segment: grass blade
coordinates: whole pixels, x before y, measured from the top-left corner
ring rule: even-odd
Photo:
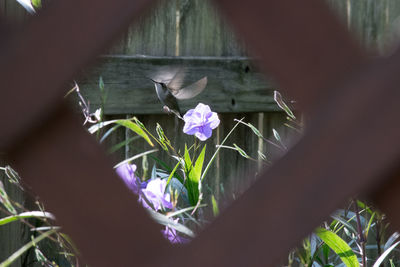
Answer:
[[[373,266],[374,267],[379,267],[387,257],[390,253],[400,242],[399,240],[398,242],[397,242],[387,249],[385,251],[376,261]]]
[[[57,231],[53,229],[42,234],[23,246],[15,252],[8,258],[0,264],[0,267],[5,267],[9,266],[17,259],[28,250],[36,244],[42,240],[48,237],[56,232]]]
[[[116,168],[124,164],[134,160],[148,154],[150,154],[158,151],[158,149],[154,149],[152,150],[146,151],[142,153],[136,155],[123,161],[122,161],[114,166],[114,168]]]
[[[326,245],[328,245],[340,258],[347,267],[359,267],[360,265],[358,261],[357,257],[348,244],[341,238],[336,234],[331,231],[327,230],[323,228],[317,228],[316,233]]]
[[[54,215],[48,212],[38,211],[32,211],[28,212],[24,212],[19,214],[6,217],[0,219],[0,226],[3,225],[22,219],[31,218],[44,218],[48,219],[55,220],[55,219]]]

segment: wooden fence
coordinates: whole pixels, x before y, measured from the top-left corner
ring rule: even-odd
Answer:
[[[89,72],[80,71],[82,93],[91,101],[93,109],[99,104],[97,83],[99,75],[103,77],[108,95],[105,111],[109,116],[137,115],[141,121],[153,128],[156,122],[161,122],[167,134],[175,140],[188,140],[181,131],[183,125],[170,116],[160,114],[161,109],[154,92],[153,85],[144,78],[150,72],[165,65],[187,65],[189,72],[188,79],[193,80],[208,75],[209,83],[205,92],[196,99],[181,103],[184,109],[192,108],[199,101],[210,104],[220,114],[222,123],[214,137],[207,142],[208,148],[212,151],[221,138],[230,130],[233,124],[233,119],[245,116],[246,120],[259,127],[267,136],[271,136],[271,129],[282,124],[285,116],[277,110],[272,98],[272,91],[275,87],[269,79],[265,79],[249,60],[243,46],[239,45],[227,24],[219,18],[215,9],[210,7],[210,3],[205,1],[188,1],[164,1],[147,16],[138,17],[134,27],[130,28],[122,40],[110,50],[110,55],[101,57],[97,66]],[[283,30],[277,34],[270,25],[262,32],[257,32],[251,28],[260,25],[255,22],[246,22],[238,17],[238,2],[226,3],[217,1],[228,16],[235,17],[235,23],[244,40],[250,41],[250,46],[260,59],[259,64],[270,72],[282,86],[282,91],[294,98],[298,99],[306,112],[319,119],[325,111],[338,109],[333,104],[326,109],[320,108],[321,100],[337,104],[341,99],[337,91],[331,90],[325,96],[316,89],[333,87],[342,84],[366,62],[362,52],[349,40],[340,26],[328,20],[332,17],[322,4],[310,1],[302,6],[292,5],[293,10],[288,10],[289,4],[281,4],[271,1],[263,4],[256,1],[251,1],[254,7],[248,7],[247,15],[252,14],[262,17],[257,11],[256,7],[270,15],[264,22]],[[84,173],[93,175],[88,167],[77,163],[70,159],[58,164],[43,172],[28,163],[29,158],[40,153],[42,159],[52,162],[50,155],[56,153],[53,148],[42,143],[43,151],[34,145],[27,148],[14,145],[20,142],[19,136],[27,136],[19,131],[23,129],[28,130],[40,129],[28,122],[30,118],[33,122],[44,121],[57,116],[66,116],[66,125],[76,128],[72,118],[62,112],[58,113],[54,111],[55,103],[40,109],[37,103],[25,105],[25,101],[13,101],[16,108],[20,107],[22,111],[40,110],[29,115],[25,121],[29,126],[18,122],[5,133],[2,143],[7,150],[14,152],[16,165],[21,167],[23,175],[55,210],[74,212],[62,205],[63,201],[59,198],[50,204],[56,196],[35,185],[39,180],[36,175],[50,174],[69,162],[69,167],[74,166],[69,174],[73,174],[77,177],[84,177]],[[49,63],[42,68],[59,74],[49,80],[43,80],[32,74],[25,82],[16,82],[13,87],[22,89],[26,86],[31,86],[32,78],[36,85],[32,90],[42,86],[48,88],[52,86],[57,87],[74,73],[77,67],[100,51],[98,46],[92,42],[88,42],[84,33],[92,32],[97,41],[109,39],[119,23],[127,24],[128,10],[136,8],[136,3],[124,3],[130,7],[121,15],[118,11],[118,4],[113,7],[114,15],[120,17],[117,21],[111,16],[112,12],[106,16],[116,24],[110,25],[105,33],[91,24],[89,29],[82,29],[82,34],[68,34],[64,37],[58,35],[50,40],[57,49],[59,40],[78,43],[64,56],[58,56],[55,50],[45,52],[39,44],[31,46],[48,55],[51,64],[67,61],[70,65],[58,69]],[[369,47],[387,52],[385,38],[396,21],[400,8],[396,1],[354,1],[330,1],[331,5],[341,13],[343,23],[355,31],[360,40]],[[213,172],[214,180],[209,182],[212,187],[217,188],[233,174],[238,177],[236,181],[241,181],[254,166],[247,165],[240,155],[229,152],[222,152],[220,158],[224,159],[224,163],[216,164]],[[262,193],[272,198],[278,194],[270,191],[277,190],[275,186],[285,186],[284,181],[290,181],[289,177],[304,177],[303,184],[310,173],[297,168],[295,154],[300,158],[306,149],[306,144],[315,145],[309,134],[289,156],[269,174],[275,173],[277,177],[283,177],[279,169],[285,162],[292,167],[280,183],[270,178],[271,184]],[[62,6],[69,8],[73,14],[85,16],[85,8],[76,13],[72,11],[89,6],[89,2],[84,4],[75,3],[75,7],[64,4],[55,4],[43,12],[43,19],[36,18],[31,21],[25,31],[16,36],[10,37],[10,44],[5,44],[5,49],[22,40],[35,40],[25,33],[33,33],[48,20],[55,19],[56,15],[64,14],[68,11],[61,11]],[[227,242],[227,236],[235,230],[235,226],[222,229],[221,224],[228,219],[220,219],[188,249],[190,258],[195,248],[203,251],[200,246],[211,240],[212,234],[223,237],[220,242]],[[7,73],[11,73],[5,84],[9,85],[16,80],[15,74],[41,64],[37,59],[31,58],[29,54],[20,53],[12,68],[2,74],[5,78]],[[88,260],[94,264],[107,266],[90,251],[86,236],[81,238],[66,215],[59,215],[60,219],[78,242]],[[259,140],[255,136],[248,138],[251,133],[249,129],[241,128],[231,137],[241,147],[253,155],[258,151],[260,145]],[[277,256],[282,254],[320,221],[325,214],[317,214],[313,220],[305,223],[303,228],[288,233],[288,240],[294,240],[289,243],[283,243],[276,250]],[[222,265],[230,261],[225,255],[237,249],[233,247],[224,251],[216,248],[217,244],[227,248],[225,243],[216,243],[204,251],[211,255],[211,259],[199,259],[205,263],[218,263]],[[11,1],[7,0],[2,3],[2,13],[11,18],[16,17],[18,22],[27,16]],[[249,202],[262,192],[254,189],[244,199],[229,210],[224,218],[233,218],[239,211],[231,211],[235,208],[249,215],[243,210],[245,201]],[[254,260],[254,266],[263,263],[272,262],[260,255],[255,254],[261,250],[243,252],[243,259],[250,262]],[[337,199],[328,203],[322,201],[327,210],[331,210],[352,193],[356,192],[354,184]],[[316,179],[325,175],[327,170],[337,166],[322,164],[313,174],[315,184],[334,180]],[[65,136],[55,136],[59,128],[67,127],[53,122],[54,132],[43,133],[36,143],[43,139],[58,140]],[[66,193],[70,190],[76,193],[76,187],[59,182],[52,187],[65,188],[65,197],[75,205],[79,205],[79,197],[75,200],[71,200]],[[130,156],[144,150],[144,145],[131,146],[120,157]],[[327,160],[323,155],[334,149],[321,143],[314,153]],[[326,137],[327,133],[316,127],[323,123],[312,119],[309,129]],[[72,148],[78,140],[87,140],[82,134],[73,134],[68,140]],[[66,20],[77,19],[72,25],[79,29],[79,22],[85,23],[85,17],[69,17],[65,15]],[[38,103],[49,103],[61,94],[54,93],[41,99]],[[310,200],[303,196],[304,192],[294,192],[292,199],[298,202],[297,196],[306,204]],[[92,221],[88,215],[97,215],[96,210],[82,216],[83,225]],[[33,65],[27,64],[25,68],[17,68],[23,61],[23,55],[30,59]],[[47,45],[44,40],[47,36],[39,34],[53,29],[50,25],[43,30],[39,30],[38,35],[43,38],[43,46]],[[338,171],[344,178],[350,174],[340,173],[347,164],[342,158],[343,165],[338,164]],[[264,232],[259,240],[273,240],[274,236]],[[121,141],[127,137],[125,132],[120,132],[114,142]],[[311,165],[319,160],[310,156],[303,161]],[[80,151],[85,155],[91,151],[98,151],[89,141],[88,151]],[[293,214],[287,218],[283,213],[282,218],[286,223],[295,218]],[[289,48],[295,39],[299,46],[298,50]],[[299,19],[302,23],[281,22],[282,19],[292,20]],[[315,54],[307,54],[318,44],[324,47],[316,49]],[[239,182],[235,182],[232,191],[244,186]],[[318,27],[320,21],[325,21],[328,28]],[[108,237],[112,240],[118,240],[123,247],[125,241],[114,237]],[[267,47],[278,52],[274,55],[268,54]],[[368,177],[375,173],[354,173]],[[339,119],[327,112],[325,119],[331,115],[333,121]],[[104,173],[97,171],[98,175],[104,177],[105,173],[112,175],[110,171]],[[99,11],[103,7],[105,13],[106,3],[99,4]],[[122,258],[116,261],[122,264],[129,262]],[[34,94],[29,94],[33,101],[39,98]],[[95,229],[87,235],[95,238]],[[89,181],[83,188],[93,188]],[[98,226],[105,226],[108,222],[100,221]],[[150,242],[142,248],[152,247],[154,243]],[[9,120],[7,113],[3,113],[4,121]],[[72,150],[64,144],[65,149],[72,155]],[[101,185],[97,190],[98,195],[103,193]],[[297,7],[299,12],[305,14],[292,14]],[[133,202],[127,200],[125,208],[129,206]],[[74,61],[66,56],[74,54]],[[138,7],[147,1],[138,1]],[[384,166],[382,161],[381,165],[377,163],[370,166]],[[309,92],[307,96],[296,92]],[[16,45],[15,51],[24,47]],[[268,222],[272,230],[274,222]],[[87,207],[91,204],[98,205],[95,199]],[[315,19],[321,19],[316,26]],[[265,208],[271,205],[263,202]],[[68,25],[59,29],[69,29]],[[305,20],[307,13],[311,18]],[[212,230],[218,229],[219,235]],[[11,94],[11,98],[5,100],[15,100]],[[304,190],[313,190],[305,186]],[[125,248],[128,252],[134,248]],[[281,48],[274,47],[278,43]],[[77,191],[84,193],[82,188]],[[122,7],[124,1],[119,1]],[[271,13],[277,8],[277,13]],[[101,18],[101,13],[95,17]],[[255,241],[249,248],[255,246]],[[255,257],[259,262],[249,257]],[[324,33],[328,29],[331,33]],[[285,70],[288,74],[281,74]],[[322,114],[318,116],[316,110]],[[353,168],[359,166],[354,163]],[[306,31],[305,26],[311,29]],[[71,178],[64,174],[66,179]],[[86,49],[81,49],[80,44]],[[105,166],[110,166],[104,161]],[[240,259],[235,264],[240,264]],[[238,234],[245,240],[249,240]],[[357,89],[358,84],[354,82]]]

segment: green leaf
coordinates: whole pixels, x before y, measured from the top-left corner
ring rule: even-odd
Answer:
[[[6,166],[5,167],[5,173],[9,179],[10,182],[14,184],[20,184],[21,179],[18,173],[8,165]]]
[[[282,96],[281,95],[278,91],[274,91],[274,99],[277,104],[281,109],[285,111],[287,115],[293,119],[297,119],[296,118],[293,113],[286,104],[283,100]]]
[[[156,157],[155,156],[149,155],[149,158],[153,159],[153,160],[161,166],[168,172],[172,172],[173,169],[167,164],[163,161]],[[182,183],[184,183],[184,179],[177,173],[179,172],[175,172],[175,177],[179,179],[178,180]]]
[[[135,123],[129,120],[117,120],[115,123],[125,127],[131,130],[137,134],[142,137],[147,141],[149,145],[154,146],[146,132],[138,125]]]
[[[92,134],[96,132],[104,127],[114,123],[116,123],[117,120],[111,120],[107,121],[103,121],[93,125],[92,126],[88,128],[89,133]]]
[[[128,163],[136,159],[144,156],[158,151],[158,149],[154,149],[152,150],[146,151],[142,153],[136,155],[127,159],[124,159],[126,160],[120,162],[113,167],[116,168],[126,163]]]
[[[213,214],[216,218],[219,214],[219,210],[217,202],[213,194],[211,198],[212,204]]]
[[[366,210],[371,216],[373,213],[373,211],[363,202],[359,200],[357,200],[357,204],[360,208]]]
[[[258,153],[258,155],[260,159],[266,161],[267,159],[266,155],[259,150],[257,151]]]
[[[104,142],[105,139],[109,136],[116,130],[120,127],[121,127],[121,125],[117,125],[113,127],[108,130],[107,131],[100,139],[99,141],[100,143]]]
[[[38,9],[42,7],[42,5],[41,0],[31,0],[31,2],[34,8]]]
[[[167,180],[167,181],[166,185],[167,187],[170,182],[177,169],[180,164],[180,162],[178,162],[170,174]]]
[[[388,239],[384,246],[384,250],[386,251],[395,241],[396,240],[400,237],[400,234],[398,232],[394,232]]]
[[[181,209],[180,209],[174,212],[168,212],[168,214],[164,215],[169,218],[179,215],[180,215],[187,212],[192,210],[196,208],[195,206],[191,206],[193,207],[189,207]],[[204,207],[208,206],[205,204],[203,204],[198,207]]]
[[[344,226],[348,228],[352,233],[357,234],[358,232],[356,230],[349,222],[338,215],[332,215],[331,217],[336,220]]]
[[[376,212],[373,212],[368,224],[366,229],[365,232],[365,237],[368,238],[369,231],[371,227],[374,217],[375,219]]]
[[[105,88],[104,84],[104,81],[101,75],[99,78],[99,88],[101,93],[105,92],[104,91],[104,86]]]
[[[0,201],[10,213],[14,214],[18,213],[17,212],[11,203],[11,202],[6,191],[5,190],[4,186],[1,180],[0,183]]]
[[[168,145],[170,145],[170,141],[169,140],[165,135],[163,130],[161,126],[157,122],[156,128],[157,136],[158,134],[159,143],[164,150],[167,151],[168,151]]]
[[[330,250],[328,245],[325,243],[323,243],[322,247],[322,251],[325,263],[326,262],[328,262],[329,258],[329,254]]]
[[[194,168],[195,176],[192,178],[195,178],[195,181],[198,182],[200,181],[203,165],[205,156],[206,146],[205,144],[201,152],[196,161]]]
[[[196,192],[198,187],[193,185],[193,180],[195,179],[190,178],[193,172],[193,166],[187,147],[185,143],[184,162],[185,166],[184,166],[186,177],[187,177],[186,182],[186,187],[188,190],[188,195],[190,204],[194,206],[197,203],[196,198]]]
[[[49,262],[49,261],[40,250],[39,248],[35,247],[35,252],[36,258],[39,263],[41,263],[42,266],[46,266],[45,264]]]
[[[128,144],[135,140],[139,139],[141,137],[137,136],[133,136],[121,142],[112,146],[108,151],[109,153],[113,153],[124,147]]]
[[[243,121],[243,125],[244,124],[250,128],[254,133],[256,135],[260,138],[263,138],[263,136],[259,130],[254,126],[250,123],[244,123]]]
[[[379,267],[387,257],[390,253],[396,246],[400,244],[400,241],[397,242],[387,249],[385,251],[376,261],[373,266],[374,267]]]
[[[32,211],[28,212],[24,212],[19,214],[6,217],[0,219],[0,226],[3,225],[22,219],[31,218],[44,218],[48,219],[55,220],[55,219],[54,215],[48,212],[38,211]]]
[[[238,146],[234,143],[233,145],[240,155],[245,158],[250,158],[245,151]]]
[[[39,242],[44,239],[56,232],[56,230],[51,230],[42,234],[23,246],[15,252],[8,258],[0,264],[0,267],[5,267],[9,266],[17,259],[21,256],[32,247]]]
[[[94,133],[106,126],[110,125],[111,124],[117,124],[125,127],[131,130],[143,138],[152,146],[154,146],[146,132],[142,129],[142,127],[135,122],[133,122],[128,119],[124,119],[126,120],[111,120],[98,123],[93,125],[88,129],[89,133],[93,134]]]
[[[182,224],[176,222],[164,215],[149,209],[147,209],[147,210],[153,219],[157,221],[157,222],[170,228],[172,228],[179,232],[180,232],[191,237],[195,237],[195,235],[192,230],[189,229],[189,228]]]
[[[196,161],[194,167],[190,157],[186,144],[185,146],[184,160],[185,164],[185,172],[187,176],[187,181],[186,181],[189,197],[189,201],[192,205],[196,205],[199,199],[201,185],[200,182],[202,171],[204,160],[206,147],[205,145],[201,152]]]
[[[360,267],[357,257],[348,244],[342,239],[337,235],[331,231],[327,230],[323,228],[317,228],[316,233],[321,239],[326,244],[336,253],[347,267]]]
[[[274,129],[272,129],[273,133],[274,136],[277,141],[281,142],[281,138],[278,132]]]
[[[241,120],[237,121],[237,122],[227,135],[220,144],[217,148],[213,155],[206,166],[204,171],[200,180],[202,181],[207,173],[210,167],[219,151],[221,147],[226,141],[236,128],[239,124],[243,122],[244,116]]]

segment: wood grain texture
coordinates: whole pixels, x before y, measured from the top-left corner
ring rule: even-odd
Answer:
[[[26,20],[29,16],[28,12],[19,4],[18,4],[16,0],[2,0],[0,4],[0,14],[7,20],[12,23],[21,23]]]
[[[110,54],[136,55],[136,54],[158,56],[234,56],[243,55],[244,51],[241,45],[239,45],[233,32],[228,24],[222,20],[209,0],[162,0],[149,16],[139,19],[139,23],[133,26],[127,31],[125,35],[110,52]]]
[[[249,196],[247,196],[247,200],[248,199],[250,198],[250,202],[254,204],[253,207],[257,207],[261,208],[258,210],[264,209],[271,210],[275,207],[276,203],[280,203],[289,210],[292,208],[293,202],[294,204],[298,203],[298,200],[301,199],[310,206],[312,205],[314,200],[311,201],[311,198],[306,198],[310,196],[304,195],[295,195],[298,194],[297,187],[292,187],[290,188],[288,196],[293,198],[289,202],[290,198],[286,199],[288,203],[281,203],[282,199],[282,195],[276,194],[276,192],[274,188],[274,186],[280,186],[283,188],[289,184],[292,185],[291,180],[287,180],[288,178],[286,177],[294,177],[294,176],[299,174],[299,173],[303,172],[308,175],[311,169],[311,168],[305,170],[301,168],[304,167],[300,164],[298,162],[296,166],[299,172],[296,172],[296,169],[285,172],[284,174],[288,174],[281,180],[275,181],[269,177],[265,177],[269,179],[267,180],[262,182],[262,187],[267,188],[267,191],[261,191],[261,186],[258,188],[253,189],[252,193],[255,192]],[[256,233],[256,229],[264,229],[265,227],[270,230],[279,225],[280,227],[284,227],[286,225],[281,225],[277,219],[277,218],[281,219],[281,217],[277,216],[273,218],[269,218],[262,220],[259,219],[261,218],[255,218],[254,214],[251,214],[250,211],[240,204],[239,204],[235,206],[241,208],[242,208],[243,214],[242,212],[241,216],[246,218],[246,223],[250,222],[255,224],[255,225],[259,227],[253,227],[249,229],[250,231],[245,233],[238,230],[243,230],[242,226],[240,228],[233,226],[230,225],[230,223],[234,222],[237,217],[233,217],[233,220],[229,220],[223,221],[219,224],[220,228],[219,230],[223,229],[224,232],[225,230],[226,236],[224,237],[228,236],[228,241],[230,241],[230,237],[232,241],[228,246],[231,245],[233,246],[238,240],[242,240],[249,241],[248,244],[252,244],[253,241],[255,241],[251,239],[254,237],[260,238],[263,237],[266,241],[268,239],[266,238],[268,233],[266,232],[261,233],[261,237],[257,231]],[[238,261],[234,263],[238,264],[242,263],[245,264],[249,262],[240,262],[240,261],[245,259],[254,260],[255,265],[256,264],[261,264],[262,262],[260,259],[257,263],[256,261],[259,259],[255,257],[251,257],[251,253],[255,251],[249,251],[252,250],[248,247],[244,248],[246,249],[235,247],[231,250],[227,251],[225,251],[226,255],[225,259],[229,259],[232,255],[232,251],[236,251],[234,250],[237,249],[237,253],[233,253],[233,257],[234,256],[238,257]],[[55,151],[54,148],[49,145],[46,139],[46,142],[42,142],[42,144],[45,149],[45,154],[44,152],[39,150],[39,148],[34,146],[31,150],[31,155],[41,154],[43,156],[39,159],[45,160],[54,159],[54,155],[58,155],[56,154],[61,152],[59,151]],[[240,133],[240,135],[242,139],[240,141],[239,137],[235,137],[235,141],[237,142],[239,146],[248,147],[254,152],[254,146],[256,142],[257,141],[252,138],[248,138],[245,131],[241,128],[238,132],[238,136]],[[211,256],[208,258],[201,258],[201,260],[206,261],[212,261],[214,255],[218,249],[223,248],[228,248],[226,247],[223,242],[220,247],[217,242],[221,242],[222,238],[219,239],[214,237],[218,237],[219,232],[213,232],[216,233],[214,236],[212,231],[208,240],[218,239],[216,243],[210,244],[216,246],[217,248],[216,250],[212,250],[212,246],[209,247],[210,251],[208,252],[211,252],[206,254]],[[242,165],[241,161],[233,156],[230,159],[229,156],[223,157],[224,160],[229,160],[229,164],[226,165],[228,166],[231,164],[236,167],[242,167],[243,170],[246,170],[246,167]],[[298,208],[295,212],[288,214],[290,213],[282,214],[286,216],[287,220],[283,221],[286,223],[291,222],[297,219],[301,214],[301,213]],[[24,165],[28,167],[28,171],[31,171],[35,173],[39,173],[38,167],[33,165],[30,161],[25,158],[25,161],[22,161],[21,165]],[[295,229],[289,225],[286,226],[289,226],[285,229],[289,229],[293,231],[298,231],[293,234],[293,232],[288,231],[287,236],[288,240],[290,238],[295,238],[300,239],[302,234],[301,232],[299,235],[299,231],[296,230],[292,230]],[[161,54],[164,53],[172,53],[169,51],[175,51],[176,53],[176,48],[175,46],[175,50],[171,50],[172,45],[165,45],[160,47],[158,50],[154,50]],[[84,168],[87,166],[82,166],[82,162],[75,162],[76,160],[72,155],[69,159],[71,164],[75,164],[80,167],[86,171],[87,172],[83,173],[90,177],[90,171],[89,173],[87,169]],[[281,249],[288,245],[285,243],[286,244],[279,243],[283,241],[282,237],[280,240],[275,240],[278,242],[276,243],[275,243],[270,240],[271,244],[275,246],[273,249]],[[174,123],[174,128],[175,129],[171,130],[174,136],[174,139],[180,140],[180,136],[178,132],[180,130],[175,128],[178,126]],[[64,182],[63,187],[75,193],[77,191],[76,188],[72,188],[71,185],[65,182],[68,179],[64,179],[63,182]],[[233,187],[238,187],[242,188],[244,187],[243,182],[242,180],[235,180],[233,184]],[[332,209],[337,206],[337,202],[333,203],[329,200],[324,199],[328,202],[328,205],[324,207],[326,208],[330,208]],[[131,240],[126,240],[125,238],[124,243],[128,245],[124,247],[125,251],[124,255],[129,253],[130,250],[128,248]],[[205,46],[204,51],[209,50],[210,50],[206,44],[201,44],[198,46],[194,48],[198,49],[200,52]],[[328,141],[331,136],[330,134],[331,132],[327,130],[323,130],[323,134],[325,133],[326,138],[319,141],[323,142],[323,140],[327,139]],[[317,224],[318,222],[319,221],[323,219],[322,216],[314,218],[310,218],[313,224]],[[51,138],[52,139],[54,140],[61,137],[59,136],[54,134],[50,132],[51,133],[47,133],[47,138],[49,134]],[[154,117],[155,120],[159,121],[168,122],[169,118],[165,120],[165,117]],[[264,199],[264,195],[272,196],[269,200],[269,202],[267,201],[262,202],[259,200]],[[302,155],[304,155],[302,153],[298,153],[297,155],[292,156],[292,163],[296,158],[298,159]],[[256,119],[258,115],[256,113],[255,117],[250,115],[250,119],[249,120],[254,123],[257,121]],[[304,233],[309,230],[310,226],[308,226],[300,225],[304,228],[301,228],[303,232]],[[225,177],[229,176],[228,172],[224,173],[226,174],[219,175],[220,179],[228,179]],[[142,109],[136,110],[128,110],[128,112],[130,112],[140,114],[140,113]],[[237,170],[237,174],[239,178],[244,177],[243,172]],[[103,214],[99,211],[93,210],[91,210],[89,206],[88,210],[93,213],[96,214]],[[142,102],[138,102],[142,105],[146,105],[147,102],[143,102],[144,100],[139,99],[139,96],[135,96],[137,97],[134,99],[138,99]],[[82,196],[86,193],[82,188],[77,188]],[[235,113],[233,114],[228,114],[224,120],[225,121],[230,117],[237,115]],[[124,99],[126,99],[126,91],[125,93],[120,95],[119,98]],[[70,144],[72,144],[77,140],[73,139],[67,139],[69,143]],[[103,192],[97,188],[97,184],[96,182],[97,195],[95,196],[99,197],[97,196]],[[314,180],[310,180],[310,182],[321,183],[321,180],[316,179]],[[71,147],[67,145],[64,144],[64,149],[67,150],[71,149]],[[64,221],[68,221],[69,220],[72,226],[71,218],[64,217]],[[68,178],[65,173],[62,173],[60,178]],[[57,166],[52,166],[52,170],[53,172],[57,171]],[[239,112],[240,110],[241,109],[236,110],[232,109],[227,111],[232,112]],[[348,141],[345,137],[341,136],[339,136],[344,142]],[[313,193],[318,196],[318,192],[311,191],[313,190],[308,187],[307,188]],[[85,139],[81,136],[76,136],[78,140],[83,140]],[[43,194],[45,195],[47,194],[53,194],[53,192],[45,192],[44,190]],[[282,253],[278,251],[277,253],[273,253],[272,257],[276,257],[278,253]],[[250,257],[239,257],[239,255],[243,255],[242,253],[249,256]],[[224,53],[226,52],[221,52],[223,49],[218,50],[218,49],[215,50],[219,53]],[[78,236],[83,243],[85,242],[84,238]],[[85,214],[80,214],[84,219],[87,219]],[[259,257],[262,258],[265,254],[259,253]],[[96,173],[99,177],[105,173],[98,173],[100,172]],[[308,186],[313,183],[305,183],[306,184],[301,186]],[[84,145],[88,145],[87,143],[83,142],[82,143],[82,147],[84,147]],[[334,145],[327,144],[328,149],[329,148]],[[352,137],[358,141],[357,137],[359,136],[354,136]],[[54,196],[51,197],[61,198],[59,197],[61,196],[58,195]],[[105,206],[110,205],[112,204],[108,203],[105,203],[104,202]],[[372,31],[370,35],[368,36],[375,36]],[[243,234],[240,236],[236,235],[236,233],[240,233]],[[130,259],[124,259],[127,260],[123,263],[129,262]],[[84,221],[88,225],[90,225],[87,220]],[[228,171],[232,171],[233,170],[232,166]],[[207,236],[202,238],[207,241]],[[346,123],[343,125],[348,126],[349,124],[350,123]],[[331,183],[336,179],[331,179],[330,181]],[[94,207],[98,203],[92,203]],[[93,260],[97,256],[93,254]],[[196,253],[201,250],[195,249]],[[130,224],[125,224],[128,229],[129,225]],[[222,253],[218,255],[220,259],[222,254]],[[224,129],[224,131],[221,135],[223,136],[224,132],[227,132]],[[310,159],[309,164],[311,165],[312,161]],[[96,235],[92,235],[93,238],[97,237]],[[370,144],[374,141],[370,139]],[[316,148],[322,150],[323,152],[322,148],[318,147]],[[342,151],[338,152],[337,153],[338,156]],[[319,160],[319,158],[314,158],[314,160]],[[364,170],[365,173],[360,173],[364,175],[367,171]],[[86,187],[90,187],[92,185],[86,185]],[[86,251],[88,251],[88,247],[85,247]],[[110,234],[110,232],[106,232],[105,234]],[[116,237],[107,237],[111,239]],[[360,147],[364,149],[366,148],[361,146],[359,146]],[[38,174],[37,178],[40,179],[40,177]],[[105,181],[101,180],[100,182],[102,183]],[[134,205],[134,202],[130,203],[130,204]],[[82,203],[74,203],[78,205]],[[242,236],[245,234],[249,235],[247,236]],[[153,240],[157,240],[156,236]],[[333,129],[332,132],[335,132],[335,129]],[[122,221],[121,224],[125,223],[127,223]],[[88,234],[93,234],[93,232],[91,233],[85,233]],[[256,248],[261,248],[261,245]],[[202,263],[199,260],[198,264]],[[355,145],[352,143],[350,143],[350,145]],[[340,192],[344,195],[346,193]],[[124,199],[127,197],[123,195]],[[51,172],[50,170],[46,170],[46,171]],[[80,175],[84,176],[81,172]],[[184,26],[182,26],[182,29],[184,29]],[[222,79],[220,80],[224,81],[226,80]],[[231,100],[231,106],[233,102]],[[108,113],[112,115],[112,112]],[[314,141],[308,141],[312,143]],[[369,153],[365,153],[366,156]],[[280,165],[284,164],[285,167],[285,162]],[[279,172],[278,172],[274,174],[279,174]],[[69,207],[70,209],[70,213],[71,211],[71,207]],[[120,259],[116,259],[122,261],[124,261]],[[100,261],[99,264],[103,264]],[[183,45],[179,47],[184,47]],[[235,239],[234,239],[231,237],[235,237]],[[147,39],[150,40],[154,40],[152,39]],[[212,139],[209,141],[212,142]],[[50,196],[48,195],[47,196],[50,198]],[[115,201],[115,198],[112,199]],[[183,37],[184,33],[182,33]],[[145,48],[141,48],[139,49],[143,49]],[[143,119],[144,121],[147,119]],[[332,125],[328,125],[328,127],[330,126]],[[329,196],[325,196],[326,198]],[[217,227],[218,229],[218,225],[217,223]],[[272,235],[275,233],[271,233]],[[196,242],[200,242],[202,241],[198,241]],[[294,241],[292,244],[294,245]],[[188,36],[190,33],[189,31]],[[398,96],[398,93],[397,95],[394,96]],[[151,124],[150,121],[149,124]],[[336,150],[338,150],[337,147]],[[379,149],[378,152],[380,152]],[[298,196],[298,198],[295,197]],[[91,201],[93,201],[92,198]],[[114,244],[114,242],[111,243]],[[367,103],[370,104],[372,103]],[[335,149],[334,147],[333,150]],[[330,166],[329,164],[328,167]],[[362,167],[364,166],[359,166]],[[215,225],[214,228],[215,230]],[[228,226],[227,228],[225,227]],[[223,232],[222,235],[224,234]],[[148,251],[150,250],[145,250]]]
[[[89,73],[85,73],[80,84],[82,92],[90,101],[94,108],[99,106],[100,100],[98,85],[98,77],[102,76],[106,86],[107,94],[105,109],[105,114],[162,114],[162,106],[157,98],[153,83],[147,78],[155,73],[161,68],[167,66],[182,66],[187,67],[186,84],[189,84],[205,76],[209,77],[206,89],[195,98],[179,102],[183,111],[193,108],[200,102],[210,105],[216,112],[244,112],[267,111],[276,111],[277,107],[273,99],[273,83],[265,80],[261,74],[256,70],[247,58],[181,57],[177,58],[171,57],[108,56],[101,59],[100,64]]]

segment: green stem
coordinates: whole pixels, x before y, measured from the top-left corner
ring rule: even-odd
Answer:
[[[37,243],[53,234],[54,232],[55,234],[56,230],[50,230],[37,237],[28,243],[26,244],[15,252],[8,258],[0,264],[0,267],[5,267],[9,266],[17,259],[23,254]]]

